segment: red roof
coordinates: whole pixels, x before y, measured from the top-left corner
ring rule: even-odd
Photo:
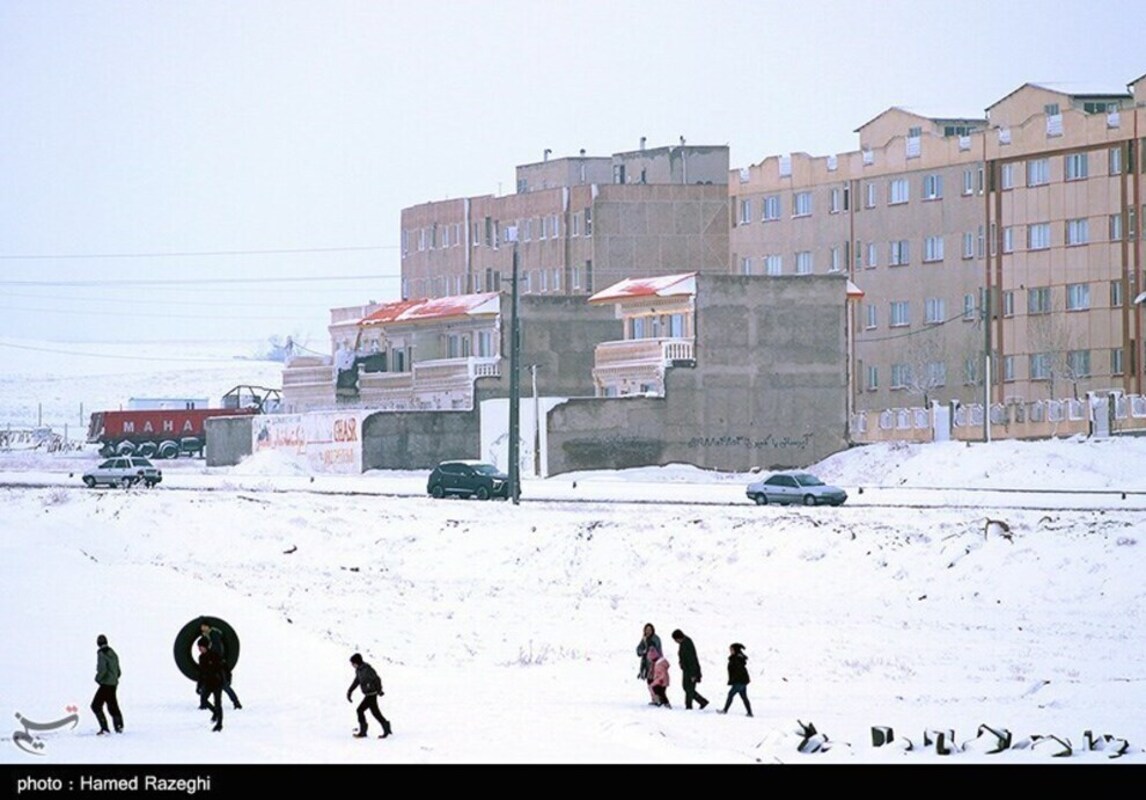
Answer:
[[[496,313],[500,310],[499,292],[452,296],[439,298],[398,301],[386,304],[361,320],[361,325],[370,325],[418,320],[439,319],[471,315],[477,313]]]
[[[684,295],[695,295],[695,272],[680,274],[637,279],[626,279],[611,286],[590,297],[588,302],[614,302],[624,298]]]

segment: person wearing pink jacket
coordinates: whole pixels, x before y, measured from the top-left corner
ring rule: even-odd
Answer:
[[[670,682],[669,675],[670,662],[655,648],[650,648],[648,654],[649,660],[652,665],[652,673],[650,679],[650,686],[653,696],[655,705],[666,707],[671,709],[671,705],[667,696],[667,688]]]

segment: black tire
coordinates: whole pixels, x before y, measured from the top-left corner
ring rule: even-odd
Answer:
[[[438,484],[433,486],[430,493],[434,498],[439,499],[443,498],[445,493],[442,484]]]
[[[755,495],[753,499],[756,504],[762,506],[768,504],[768,500],[766,494],[760,493]]]
[[[157,457],[161,459],[173,459],[178,457],[180,450],[180,444],[172,440],[165,440],[158,445],[156,453]]]
[[[238,663],[240,652],[240,640],[233,628],[223,619],[207,616],[191,619],[177,634],[174,644],[174,658],[177,666],[183,675],[193,681],[198,681],[198,669],[196,643],[201,634],[200,629],[201,621],[205,621],[212,627],[217,628],[221,631],[227,662],[227,671],[231,672]]]
[[[490,493],[487,487],[483,486],[479,486],[476,491],[475,495],[478,500],[488,500],[490,496]]]
[[[144,458],[150,458],[155,456],[158,446],[154,441],[147,441],[139,444],[133,454]]]
[[[89,488],[95,488],[96,484],[95,478],[91,476],[87,476],[83,478],[84,484]]]
[[[804,500],[803,501],[805,506],[814,506],[817,504],[814,496],[810,494],[804,496]]]

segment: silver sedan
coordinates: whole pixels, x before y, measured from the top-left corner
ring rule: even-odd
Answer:
[[[825,484],[810,473],[777,473],[764,480],[751,483],[746,490],[747,497],[759,505],[774,504],[793,504],[814,505],[829,504],[835,506],[843,504],[847,498],[847,493],[841,488]]]

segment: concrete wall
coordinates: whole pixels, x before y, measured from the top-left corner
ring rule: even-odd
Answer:
[[[481,458],[481,452],[479,412],[472,411],[419,412],[380,412],[366,418],[362,428],[363,470],[378,469],[431,469],[443,460],[461,458]]]
[[[206,445],[205,456],[207,466],[233,466],[238,464],[243,458],[253,453],[253,422],[258,417],[245,416],[241,417],[209,417],[205,422]]]
[[[571,400],[550,412],[548,424],[548,473],[553,474],[581,469],[619,468],[680,462],[721,470],[804,467],[846,448],[846,403],[845,280],[842,276],[756,277],[699,275],[697,279],[696,368],[676,367],[667,371],[665,398],[600,398]]]

